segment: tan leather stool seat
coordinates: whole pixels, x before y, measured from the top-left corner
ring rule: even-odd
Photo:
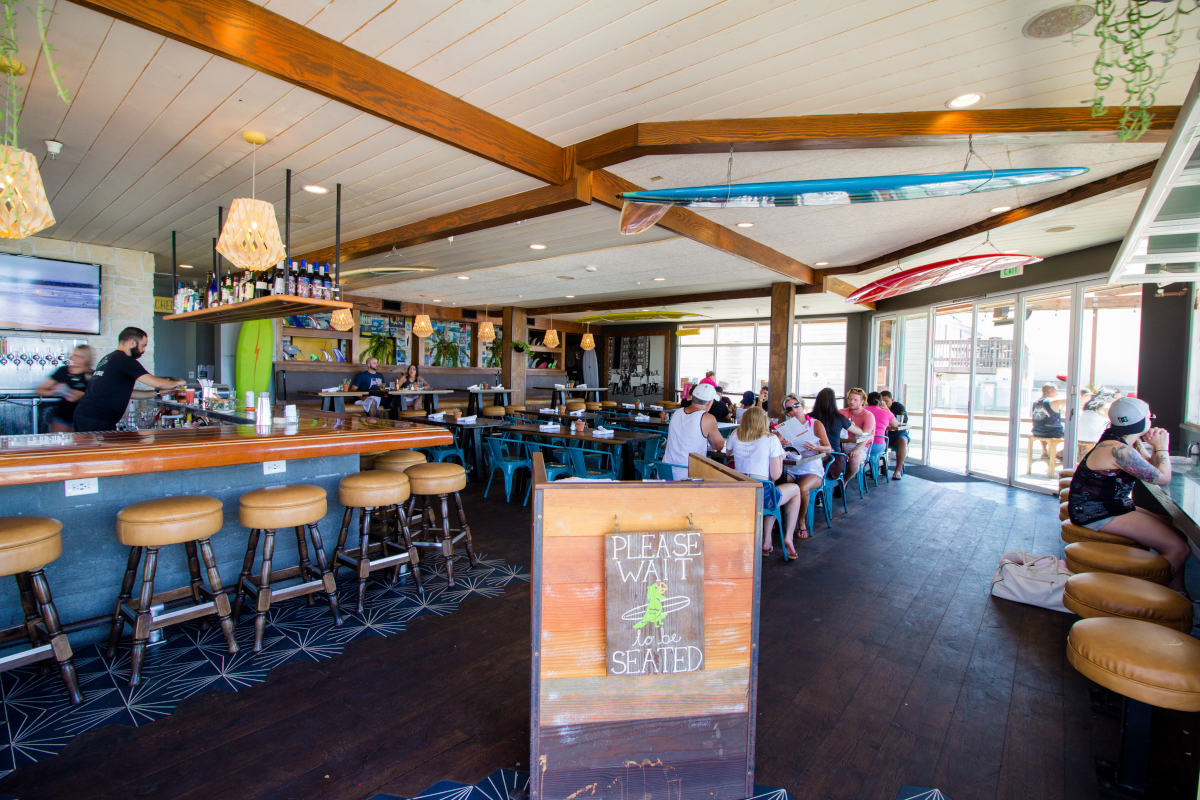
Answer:
[[[1125,575],[1097,572],[1088,572],[1071,576],[1065,584],[1062,604],[1081,617],[1119,617],[1156,623],[1186,633],[1192,630],[1193,612],[1191,602],[1183,595],[1157,583]]]
[[[568,400],[565,404],[568,412],[573,411],[586,410],[586,402],[581,400]]]
[[[219,531],[223,525],[222,503],[215,498],[202,496],[176,496],[144,501],[123,508],[117,513],[116,531],[118,539],[122,544],[132,547],[157,547],[208,538]]]
[[[1058,487],[1060,491],[1064,489],[1069,489],[1073,478],[1067,477],[1060,477],[1058,483]]]
[[[658,405],[665,409],[670,410],[680,408],[680,403],[670,400],[663,400],[652,403],[655,405]]]
[[[388,470],[373,470],[346,475],[339,483],[338,496],[339,503],[348,508],[374,508],[402,504],[410,498],[410,482],[405,472]]]
[[[1064,549],[1066,565],[1071,572],[1108,572],[1132,576],[1164,584],[1170,579],[1170,566],[1166,559],[1157,554],[1124,545],[1101,542],[1088,541],[1069,544]]]
[[[267,487],[249,492],[241,496],[239,506],[239,522],[245,528],[272,530],[306,525],[317,522],[325,516],[327,509],[325,490],[318,486],[305,484]]]
[[[398,418],[403,419],[425,419],[427,415],[425,411],[420,409],[406,409],[398,411]]]
[[[378,470],[404,471],[410,466],[428,462],[425,453],[413,450],[393,450],[381,454],[375,458],[373,469]]]
[[[504,417],[506,413],[504,406],[489,405],[481,407],[479,414],[485,417]]]
[[[1060,469],[1057,473],[1060,479],[1069,479],[1073,477],[1075,470],[1073,469]]]
[[[1132,539],[1122,536],[1073,524],[1067,519],[1061,523],[1061,539],[1066,543],[1085,542],[1103,542],[1134,547],[1140,549],[1146,549]],[[1066,507],[1066,502],[1061,505]]]
[[[466,487],[466,474],[464,466],[450,462],[420,464],[410,467],[406,472],[410,482],[411,494],[416,495],[436,495],[460,491]]]
[[[1059,507],[1059,519],[1064,522],[1069,520],[1069,509],[1067,501],[1061,501]]]
[[[508,414],[512,414],[518,411],[526,411],[526,405],[509,405],[504,407],[505,413]]]
[[[61,555],[62,549],[61,533],[62,525],[59,521],[50,518],[31,516],[16,516],[12,517],[0,517],[0,575],[15,575],[22,572],[36,571],[55,560]]]
[[[1185,711],[1200,711],[1200,641],[1184,633],[1139,620],[1105,617],[1078,620],[1068,634],[1067,653],[1069,662],[1085,677],[1121,695],[1155,706]]]
[[[1059,496],[1060,502],[1068,500],[1069,491],[1069,487],[1064,488],[1060,488],[1059,492]]]
[[[617,401],[609,400],[600,401],[600,407],[603,409],[614,409],[618,407]]]
[[[590,411],[600,411],[603,407],[600,402],[592,401],[585,401],[585,410]]]

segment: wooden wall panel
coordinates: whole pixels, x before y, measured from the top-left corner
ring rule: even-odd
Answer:
[[[661,497],[655,497],[655,507],[646,507],[644,491],[640,485],[613,484],[601,487],[595,485],[563,491],[546,491],[543,536],[549,538],[561,536],[590,537],[612,532],[615,514],[622,530],[648,530],[687,527],[687,514],[692,513],[695,527],[707,533],[745,531],[753,530],[754,504],[744,502],[748,490],[739,486],[711,486],[707,487],[663,484]],[[595,502],[597,496],[588,493],[597,488],[604,492],[602,502]]]

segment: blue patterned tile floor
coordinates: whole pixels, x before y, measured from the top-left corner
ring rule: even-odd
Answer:
[[[443,780],[408,799],[394,794],[376,794],[369,800],[523,800],[528,797],[529,772],[500,768],[475,785]],[[754,794],[745,800],[793,800],[787,790],[756,786]]]
[[[86,645],[76,649],[74,660],[84,698],[82,706],[70,706],[56,668],[42,674],[36,665],[0,673],[0,699],[3,703],[3,749],[0,753],[0,779],[16,768],[55,755],[80,733],[108,724],[141,725],[169,715],[186,698],[215,689],[237,691],[264,682],[272,669],[288,662],[325,660],[340,654],[351,640],[371,636],[389,636],[403,632],[409,621],[418,616],[452,614],[467,597],[498,597],[514,581],[529,582],[528,569],[480,554],[470,569],[463,555],[455,561],[456,585],[447,586],[441,554],[421,563],[425,594],[419,597],[407,575],[393,586],[376,577],[368,583],[363,615],[354,613],[357,586],[348,570],[340,570],[339,596],[345,623],[335,627],[328,605],[319,594],[310,607],[302,597],[276,605],[269,611],[263,651],[253,654],[252,611],[245,611],[236,631],[240,652],[230,655],[216,621],[205,629],[196,621],[167,629],[165,641],[149,648],[140,686],[129,687],[129,626],[113,660],[105,658],[103,645]]]

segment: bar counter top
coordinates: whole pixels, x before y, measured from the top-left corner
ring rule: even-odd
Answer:
[[[0,437],[0,487],[84,478],[102,477],[329,456],[451,444],[453,439],[445,428],[402,421],[323,413],[301,409],[299,422],[287,424],[278,416],[269,429],[252,425],[213,425],[206,427],[119,432],[52,434]]]

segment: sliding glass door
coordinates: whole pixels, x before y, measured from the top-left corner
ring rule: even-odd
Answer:
[[[930,395],[928,437],[928,463],[939,468],[960,473],[967,472],[968,437],[972,376],[973,307],[969,304],[934,309],[934,332],[932,354],[932,378]]]
[[[910,459],[924,461],[923,448],[926,427],[926,385],[929,360],[928,312],[903,315],[900,321],[900,345],[897,349],[900,360],[897,370],[898,379],[892,390],[895,398],[903,404],[908,414],[910,439],[908,451]]]
[[[969,468],[971,472],[1006,481],[1009,475],[1011,397],[1015,362],[1013,353],[1016,297],[977,305],[975,315],[974,378],[972,390]]]
[[[1016,483],[1045,490],[1057,491],[1057,471],[1067,453],[1067,437],[1070,421],[1075,415],[1070,395],[1075,382],[1071,378],[1071,346],[1073,295],[1071,288],[1028,296],[1024,300],[1022,361],[1016,420],[1018,431],[1017,459],[1014,477]]]

